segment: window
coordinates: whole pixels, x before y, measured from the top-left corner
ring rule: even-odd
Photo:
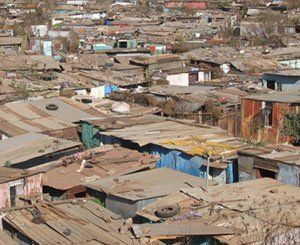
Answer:
[[[127,41],[119,41],[119,47],[122,48],[127,48]]]
[[[262,178],[266,177],[274,179],[276,179],[276,173],[272,171],[264,169],[258,169],[258,178]]]
[[[278,91],[282,91],[282,83],[277,83],[277,89]]]
[[[16,206],[16,186],[11,186],[10,189],[10,206],[12,207]]]
[[[266,102],[265,104],[265,108],[263,110],[263,122],[265,126],[272,126],[272,121],[273,123],[272,119],[273,115],[272,106],[272,102]]]
[[[267,88],[274,90],[275,90],[275,81],[267,81]]]

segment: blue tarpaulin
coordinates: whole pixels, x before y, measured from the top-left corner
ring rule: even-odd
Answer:
[[[99,147],[101,144],[101,138],[99,132],[99,130],[91,124],[84,122],[81,123],[82,131],[82,141],[85,147],[88,149],[96,147]]]
[[[119,89],[120,88],[114,85],[105,85],[104,90],[104,92],[105,96],[106,96],[115,91],[118,91]]]

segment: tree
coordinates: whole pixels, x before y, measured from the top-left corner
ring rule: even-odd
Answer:
[[[292,137],[292,140],[294,144],[299,145],[300,143],[300,113],[292,112],[286,112],[284,115],[283,124],[283,128],[282,126],[281,132],[283,135]]]
[[[177,32],[175,38],[175,42],[172,47],[172,52],[175,53],[182,53],[187,52],[189,48],[187,42],[186,43],[186,38],[184,34]]]
[[[79,45],[79,37],[77,33],[73,30],[71,30],[70,35],[69,51],[71,53],[76,53],[78,51]]]

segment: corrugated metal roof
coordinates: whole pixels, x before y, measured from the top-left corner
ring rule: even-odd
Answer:
[[[261,101],[279,102],[284,103],[300,103],[300,92],[296,93],[296,90],[295,93],[277,92],[259,95],[257,95],[245,97],[245,99],[249,99]]]
[[[0,131],[11,136],[14,136],[30,132],[43,132],[66,129],[66,128],[77,127],[73,122],[77,122],[84,119],[95,119],[104,115],[97,110],[92,108],[92,107],[70,99],[59,97],[60,98],[42,99],[25,102],[16,102],[8,103],[0,107]],[[58,109],[53,111],[45,109],[47,104],[54,104],[58,105]]]
[[[81,160],[74,160],[66,166],[60,166],[49,171],[43,175],[43,185],[62,190],[67,190],[74,187],[82,185],[90,179],[102,178],[122,175],[144,170],[154,168],[157,158],[155,158],[149,154],[141,153],[140,152],[120,147],[114,148],[115,147],[108,148],[106,144],[104,147],[95,148],[87,151],[79,153],[87,162],[92,164],[92,168],[84,168],[81,172],[77,172],[81,164]]]
[[[132,227],[135,234],[137,238],[144,237],[149,237],[153,238],[163,236],[193,236],[218,235],[233,234],[233,230],[228,227],[218,226],[204,225],[194,221],[184,222],[186,223],[181,222],[171,223],[163,223],[149,224],[133,225]]]
[[[135,201],[158,197],[165,196],[186,187],[191,186],[199,186],[203,187],[205,183],[204,179],[166,168],[160,168],[152,170],[136,173],[115,178],[108,178],[87,182],[87,187],[94,189],[129,200]],[[214,182],[210,180],[210,184],[214,184]]]
[[[20,244],[18,242],[13,240],[9,234],[3,231],[0,231],[0,244],[12,245],[16,245]]]
[[[207,153],[228,156],[234,156],[238,150],[246,146],[246,144],[237,139],[227,136],[226,131],[218,127],[198,126],[187,125],[176,121],[164,120],[162,119],[161,121],[145,124],[131,126],[119,129],[104,131],[100,134],[113,136],[134,142],[142,146],[149,144],[157,144],[169,149],[176,149],[191,155],[203,155]]]
[[[264,159],[272,161],[275,161],[279,163],[284,163],[292,165],[296,165],[300,166],[300,147],[291,146],[289,145],[273,145],[275,146],[270,146],[258,148],[259,147],[253,148],[247,148],[239,151],[238,153],[242,155],[247,155]]]
[[[188,222],[192,219],[199,224],[203,224],[222,227],[227,226],[231,227],[235,232],[231,235],[214,235],[215,238],[227,244],[234,244],[265,243],[264,238],[269,235],[268,230],[276,227],[276,232],[280,232],[282,227],[284,235],[287,227],[294,228],[298,228],[300,224],[300,209],[298,204],[300,193],[300,189],[296,187],[268,178],[259,179],[226,185],[211,186],[207,192],[200,188],[187,188],[171,195],[151,203],[138,212],[138,214],[156,222],[162,220],[156,214],[156,210],[163,205],[177,205],[180,211],[172,217],[164,220],[170,224],[177,222],[181,224]]]
[[[19,169],[4,167],[0,167],[0,183],[6,182],[18,179],[28,177],[26,176],[31,176],[36,174],[40,172],[36,172],[28,171],[23,169]],[[1,238],[0,240],[1,242]]]
[[[1,46],[10,45],[21,45],[21,44],[23,40],[23,38],[21,37],[0,37],[0,44]]]
[[[92,201],[80,200],[82,201],[66,202],[59,204],[39,203],[34,207],[8,211],[4,219],[17,230],[33,241],[39,244],[125,244],[137,244],[137,240],[131,237],[129,230],[124,230],[125,232],[121,234],[120,229],[123,225],[125,221],[121,219],[113,213],[103,207],[100,206]],[[39,210],[42,214],[42,222],[38,224],[33,222],[33,210]]]
[[[45,99],[29,101],[28,104],[33,106],[46,113],[53,117],[57,118],[60,120],[71,123],[72,122],[79,122],[80,120],[89,119],[95,118],[96,116],[86,112],[87,110],[92,109],[90,106],[86,106],[79,102],[73,101],[69,101],[71,102],[67,103],[68,99],[62,98],[51,98],[49,99]],[[47,104],[54,104],[58,105],[58,109],[53,111],[45,109]],[[99,112],[99,117],[101,117],[101,115]]]
[[[50,153],[58,152],[63,150],[72,148],[81,145],[81,143],[77,142],[60,139],[51,137],[47,135],[34,133],[28,133],[1,141],[0,142],[0,165],[3,166],[7,162],[14,164],[29,160],[37,157],[46,155]]]

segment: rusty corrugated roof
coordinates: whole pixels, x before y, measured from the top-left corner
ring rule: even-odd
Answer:
[[[81,201],[66,202],[58,204],[53,203],[39,203],[32,207],[26,207],[15,210],[7,211],[4,220],[31,241],[40,244],[87,244],[90,242],[95,242],[95,244],[137,244],[137,240],[131,237],[131,232],[127,229],[120,233],[120,229],[125,221],[121,219],[113,213],[103,207],[100,206],[92,201],[80,200]],[[34,212],[41,212],[41,223],[34,223],[33,220],[34,216],[33,215]]]
[[[158,158],[151,155],[120,147],[115,148],[106,146],[92,149],[81,153],[77,153],[78,157],[77,159],[70,159],[71,162],[66,166],[61,166],[48,171],[43,177],[43,186],[49,186],[56,189],[65,190],[78,186],[83,185],[88,181],[107,177],[118,176],[148,169],[153,169]],[[86,159],[89,164],[90,162],[90,167],[84,168],[81,172],[77,172],[81,164],[81,159],[79,158]]]

